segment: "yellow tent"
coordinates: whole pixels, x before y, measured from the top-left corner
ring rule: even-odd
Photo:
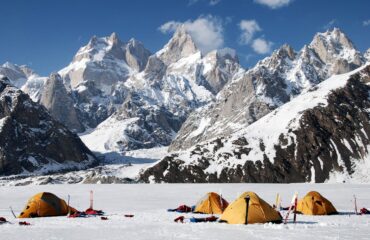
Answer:
[[[59,198],[53,194],[47,192],[43,192],[37,194],[30,198],[25,208],[17,218],[30,218],[39,217],[60,216],[67,215],[69,211],[72,213],[76,212],[77,210],[73,208],[68,206],[65,201]]]
[[[245,192],[237,199],[229,205],[221,216],[220,221],[226,222],[230,224],[246,224],[246,197],[249,196],[250,200],[249,199],[248,216],[248,224],[259,223],[273,222],[274,223],[282,223],[282,218],[280,214],[254,192]]]
[[[315,191],[310,191],[312,192],[307,193],[305,197],[302,199],[298,201],[297,208],[297,212],[299,212],[306,215],[324,215],[335,214],[338,212],[337,211],[330,201],[325,198],[319,193]]]
[[[218,194],[214,192],[208,192],[196,205],[194,211],[195,213],[214,214],[221,214],[228,205],[228,202],[224,199]]]

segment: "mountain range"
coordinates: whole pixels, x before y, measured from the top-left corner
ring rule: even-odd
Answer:
[[[311,42],[298,51],[285,44],[250,69],[241,67],[236,51],[228,48],[202,53],[184,27],[179,27],[167,44],[159,51],[152,53],[140,42],[134,39],[124,42],[114,33],[107,37],[92,37],[88,44],[80,48],[68,66],[47,77],[41,77],[28,67],[7,63],[0,66],[0,75],[9,79],[6,84],[27,94],[32,103],[47,112],[54,121],[60,123],[56,128],[67,129],[72,139],[79,135],[84,143],[74,143],[79,150],[97,160],[94,156],[113,152],[120,156],[131,150],[169,146],[169,154],[155,165],[143,171],[138,179],[145,182],[300,182],[308,181],[325,182],[338,172],[349,176],[355,173],[355,159],[366,159],[368,141],[365,116],[368,101],[366,97],[368,68],[363,67],[370,59],[370,49],[363,53],[359,52],[349,38],[338,28],[316,34]],[[336,114],[346,128],[345,137],[336,132],[340,126],[320,121],[334,121],[325,111]],[[338,110],[344,103],[361,112]],[[0,171],[0,175],[19,174],[18,170]],[[313,146],[329,149],[325,153],[314,151]],[[306,137],[305,127],[316,134]],[[339,144],[347,140],[346,150]],[[300,110],[290,115],[289,109]],[[356,129],[358,135],[347,132]],[[76,163],[86,158],[77,157]],[[33,141],[38,142],[39,138],[35,136]],[[84,167],[93,165],[93,160]],[[346,122],[347,116],[353,120]],[[307,138],[311,141],[301,141]]]

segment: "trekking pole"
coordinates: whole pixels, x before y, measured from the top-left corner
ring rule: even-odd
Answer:
[[[93,209],[93,192],[91,189],[90,194],[90,209]]]
[[[11,206],[9,207],[11,211],[11,212],[15,219],[16,218],[17,218]]]
[[[294,223],[296,223],[297,208],[298,194],[296,194],[294,202]]]
[[[245,225],[249,224],[248,223],[248,217],[249,207],[250,197],[248,194],[245,198],[246,206],[246,212],[245,221]]]
[[[68,195],[67,203],[68,211],[67,217],[71,216],[70,215],[70,195]]]
[[[357,200],[355,195],[353,195],[354,199],[355,213],[357,215],[358,215],[357,206]]]

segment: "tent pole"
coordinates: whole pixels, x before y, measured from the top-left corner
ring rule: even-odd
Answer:
[[[245,225],[249,224],[248,223],[248,217],[249,205],[250,197],[248,194],[245,198],[246,204],[246,212],[245,221]]]
[[[91,189],[90,194],[90,209],[93,209],[93,192]]]
[[[294,223],[296,223],[297,208],[298,195],[296,195],[294,202]]]

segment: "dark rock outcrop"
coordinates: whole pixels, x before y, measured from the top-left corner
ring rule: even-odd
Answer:
[[[32,101],[27,94],[11,85],[9,81],[2,79],[0,82],[0,175],[39,173],[48,173],[71,169],[81,169],[92,165],[96,162],[96,158],[86,146],[85,146],[77,135],[69,131],[64,125],[53,119],[44,107]]]

